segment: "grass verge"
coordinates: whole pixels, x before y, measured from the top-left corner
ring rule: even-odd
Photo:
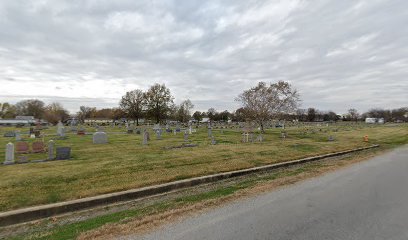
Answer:
[[[14,236],[10,239],[93,239],[108,238],[123,234],[146,231],[169,220],[174,221],[175,218],[183,216],[227,202],[244,196],[248,196],[273,189],[277,187],[297,182],[307,178],[314,177],[350,164],[361,161],[398,146],[407,142],[395,139],[390,141],[379,149],[360,152],[343,156],[326,159],[265,173],[247,176],[206,186],[202,186],[189,189],[182,193],[167,197],[167,198],[160,197],[141,204],[132,205],[129,209],[119,211],[65,224],[63,220],[46,220],[40,221],[26,231]]]

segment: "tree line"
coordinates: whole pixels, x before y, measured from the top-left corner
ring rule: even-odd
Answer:
[[[408,107],[392,109],[384,109],[374,108],[361,114],[354,108],[349,109],[345,115],[339,115],[332,111],[321,111],[315,108],[299,109],[300,95],[288,82],[281,81],[276,83],[259,82],[256,86],[242,92],[235,100],[241,103],[241,107],[232,112],[227,110],[218,112],[214,107],[202,112],[196,111],[191,114],[194,105],[188,98],[178,105],[174,103],[174,98],[169,88],[162,84],[155,83],[145,91],[138,89],[126,92],[121,98],[118,107],[98,109],[94,107],[81,106],[75,116],[82,121],[88,118],[104,118],[117,120],[123,118],[135,120],[138,125],[140,119],[150,119],[157,123],[167,120],[186,122],[192,119],[200,121],[206,118],[212,121],[226,121],[230,120],[239,122],[248,121],[256,122],[262,129],[265,123],[273,119],[279,120],[318,121],[356,121],[363,120],[367,117],[382,118],[388,122],[400,121],[404,122],[408,121]],[[30,99],[20,101],[15,104],[6,103],[0,103],[0,118],[14,118],[18,115],[33,116],[38,119],[44,119],[54,124],[60,121],[65,121],[71,117],[69,112],[57,101],[47,105],[39,99]]]

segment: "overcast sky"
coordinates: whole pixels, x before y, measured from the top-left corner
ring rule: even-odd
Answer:
[[[344,113],[350,108],[355,108],[362,112],[372,107],[392,108],[408,106],[408,0],[276,0],[266,1],[240,0],[204,1],[200,0],[158,1],[126,0],[48,0],[0,0],[0,102],[8,101],[14,103],[25,98],[37,98],[47,102],[58,101],[74,113],[83,105],[100,108],[118,106],[119,99],[126,92],[137,88],[145,90],[154,83],[164,83],[170,88],[177,104],[188,97],[199,111],[213,107],[220,111],[236,109],[240,104],[233,100],[242,91],[256,85],[258,81],[275,82],[280,80],[289,81],[301,94],[303,108],[313,107]]]

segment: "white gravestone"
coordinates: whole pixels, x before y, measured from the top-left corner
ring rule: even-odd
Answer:
[[[149,136],[149,132],[146,130],[144,130],[143,137],[143,145],[147,145],[148,144]]]
[[[108,138],[106,133],[104,132],[97,132],[93,134],[93,143],[96,144],[107,144],[108,142]]]
[[[4,164],[6,165],[10,164],[14,164],[14,145],[13,143],[9,143],[7,144],[6,145],[6,152]]]
[[[60,120],[57,125],[57,136],[61,136],[62,137],[65,135],[64,130],[64,126]]]
[[[55,146],[55,142],[52,140],[51,139],[48,143],[48,160],[54,160],[55,158],[54,152]]]

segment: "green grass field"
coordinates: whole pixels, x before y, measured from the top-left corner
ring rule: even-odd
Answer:
[[[5,211],[30,206],[75,199],[177,180],[214,173],[246,168],[296,159],[319,154],[339,151],[374,144],[380,144],[386,147],[408,143],[408,124],[373,126],[362,124],[347,124],[338,123],[327,126],[294,126],[287,128],[288,138],[283,141],[280,137],[281,129],[268,129],[264,136],[265,142],[247,143],[241,143],[242,136],[239,129],[224,129],[222,134],[219,129],[212,129],[218,145],[211,145],[211,141],[208,137],[206,128],[201,128],[195,133],[189,137],[190,142],[198,145],[198,147],[167,149],[172,146],[178,146],[185,143],[182,132],[176,135],[163,133],[163,140],[157,140],[154,134],[150,130],[151,140],[148,145],[142,145],[142,135],[132,134],[120,134],[126,132],[126,128],[104,128],[108,132],[109,144],[96,145],[92,144],[92,135],[79,136],[72,133],[67,133],[68,139],[64,140],[56,140],[56,146],[67,146],[72,147],[72,159],[65,161],[56,161],[0,166],[0,211]],[[15,138],[6,138],[2,135],[7,131],[16,129],[12,127],[2,127],[0,131],[0,160],[5,160],[5,145],[9,142],[15,142]],[[49,134],[43,138],[45,142],[55,138],[56,128],[52,127],[42,132]],[[27,154],[28,160],[45,159],[46,154]],[[369,135],[369,143],[363,142],[363,135]],[[331,142],[327,140],[329,135],[334,135],[335,141]],[[22,132],[27,132],[28,128],[18,128]],[[95,132],[94,128],[86,128],[90,132]],[[34,141],[26,136],[22,135],[28,141]],[[304,135],[305,129],[309,129],[309,133]]]

